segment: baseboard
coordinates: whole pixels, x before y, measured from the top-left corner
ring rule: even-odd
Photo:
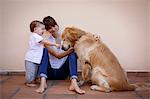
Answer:
[[[143,77],[150,77],[150,72],[142,72],[144,71],[140,72],[142,71],[136,72],[138,71],[134,72],[136,71],[128,71],[127,74],[129,76]],[[3,76],[21,76],[25,75],[25,71],[20,71],[14,72],[16,71],[10,72],[11,71],[6,71],[4,72],[0,72],[0,75]],[[81,75],[81,71],[79,71],[78,74]]]
[[[130,76],[143,77],[150,77],[150,72],[127,72],[127,75]]]
[[[8,71],[10,72],[6,71],[4,72],[0,72],[0,76],[1,75],[14,76],[14,75],[18,76],[25,75],[25,73],[26,72],[22,71],[17,72],[19,71],[15,72],[15,71],[12,72]]]

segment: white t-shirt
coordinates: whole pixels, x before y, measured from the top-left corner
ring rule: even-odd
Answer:
[[[40,64],[42,58],[43,52],[43,48],[44,48],[43,44],[38,43],[43,40],[43,37],[39,35],[36,33],[32,33],[29,40],[29,46],[27,52],[25,56],[25,60],[30,61],[34,63]]]
[[[50,54],[49,55],[49,60],[52,68],[57,69],[59,69],[65,62],[68,56],[64,57],[60,59],[59,59],[54,56]],[[57,46],[50,46],[51,48],[55,50],[55,51],[59,53],[60,53],[64,51],[60,48],[55,47]],[[47,39],[51,42],[57,43],[56,42],[56,41],[54,37],[52,36],[51,36]]]

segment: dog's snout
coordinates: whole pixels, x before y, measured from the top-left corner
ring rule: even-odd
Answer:
[[[62,49],[62,50],[66,51],[67,50],[70,48],[70,45],[64,46],[63,44]]]
[[[63,45],[61,49],[65,51],[66,51],[65,47]]]

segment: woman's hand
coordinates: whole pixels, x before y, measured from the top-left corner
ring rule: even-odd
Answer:
[[[93,36],[96,40],[96,41],[100,40],[100,35],[98,34],[93,34]]]
[[[67,51],[69,54],[73,52],[74,51],[74,47],[70,47]]]

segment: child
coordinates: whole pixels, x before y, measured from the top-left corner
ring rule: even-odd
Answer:
[[[45,27],[43,23],[39,21],[35,20],[36,21],[32,21],[30,25],[30,30],[32,34],[31,34],[29,42],[29,47],[25,57],[25,66],[26,72],[25,79],[26,77],[26,82],[25,84],[30,87],[33,87],[37,85],[33,83],[35,82],[34,81],[37,75],[37,71],[38,67],[37,65],[39,65],[41,61],[42,58],[44,45],[46,45],[60,47],[60,45],[55,43],[50,42],[44,39],[43,40],[42,34],[44,33],[45,29]]]

